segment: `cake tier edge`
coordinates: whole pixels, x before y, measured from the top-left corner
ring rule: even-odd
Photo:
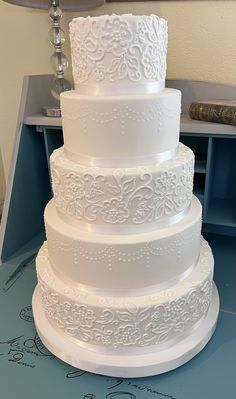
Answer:
[[[190,208],[184,218],[179,222],[164,228],[157,229],[148,233],[114,235],[94,232],[90,229],[79,229],[62,220],[58,215],[54,201],[50,201],[46,207],[44,216],[50,261],[55,274],[72,282],[100,288],[123,289],[132,289],[143,288],[160,285],[160,289],[174,284],[178,280],[189,274],[196,264],[199,255],[201,227],[202,208],[198,199],[193,197]]]
[[[80,163],[85,163],[99,164],[109,162],[115,165],[123,164],[128,167],[131,162],[142,164],[152,163],[162,156],[166,156],[177,147],[179,140],[180,120],[181,92],[175,89],[164,89],[160,93],[143,95],[125,96],[120,95],[105,97],[80,95],[73,91],[68,91],[61,94],[60,98],[61,104],[64,144],[69,154]]]
[[[109,296],[106,291],[98,293],[96,291],[80,289],[59,278],[54,274],[50,264],[46,244],[41,249],[37,261],[38,286],[45,315],[54,328],[81,343],[93,349],[94,346],[101,346],[102,348],[125,349],[148,347],[160,345],[160,350],[165,346],[181,339],[189,333],[200,320],[206,316],[211,301],[214,260],[210,247],[206,241],[202,239],[200,255],[198,262],[191,274],[182,281],[170,288],[156,293],[147,291],[146,295],[137,291],[137,296],[129,296],[129,289],[124,296],[115,296],[116,292],[110,291]]]
[[[210,306],[206,315],[199,324],[187,337],[161,351],[157,348],[153,347],[152,351],[140,354],[135,353],[131,353],[126,349],[126,353],[119,354],[115,348],[112,354],[104,353],[100,347],[95,347],[95,351],[79,345],[78,341],[71,339],[66,335],[55,329],[53,327],[46,318],[42,305],[39,291],[37,286],[34,292],[32,305],[36,330],[44,345],[56,356],[65,362],[73,366],[86,371],[103,375],[126,378],[132,378],[143,377],[161,374],[174,369],[182,365],[190,360],[203,349],[211,338],[215,330],[219,312],[219,297],[217,288],[213,282],[212,298]]]
[[[117,91],[124,93],[149,91],[151,90],[158,91],[164,86],[166,73],[167,41],[168,41],[167,30],[167,21],[155,15],[145,16],[141,16],[129,14],[117,15],[112,14],[85,18],[81,17],[73,19],[70,25],[70,34],[73,75],[76,91],[86,93],[101,93],[105,94]]]
[[[103,234],[112,230],[118,235],[121,229],[135,232],[144,231],[155,228],[162,227],[169,224],[183,213],[189,206],[192,198],[194,165],[194,155],[191,149],[180,143],[175,156],[169,160],[156,164],[126,168],[98,167],[78,164],[68,158],[63,147],[54,151],[50,158],[52,184],[55,204],[60,215],[71,224],[83,228],[84,223],[98,228]]]

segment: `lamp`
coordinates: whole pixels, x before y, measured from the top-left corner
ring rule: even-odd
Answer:
[[[71,11],[84,11],[101,5],[104,4],[105,0],[60,0],[60,8],[64,10]],[[51,7],[51,3],[53,3],[49,0],[3,0],[3,1],[16,5],[32,8],[44,9],[48,9]]]
[[[62,50],[62,47],[65,42],[65,36],[63,31],[61,28],[60,23],[62,16],[62,10],[73,11],[82,11],[103,5],[106,0],[2,0],[4,1],[13,4],[26,7],[42,9],[49,9],[49,15],[52,22],[52,27],[50,31],[50,42],[54,47],[54,53],[51,58],[51,63],[55,71],[55,75],[51,89],[51,93],[54,100],[54,105],[50,106],[44,107],[42,111],[45,116],[50,116],[57,117],[61,116],[60,103],[60,95],[63,91],[70,90],[71,88],[70,82],[64,78],[64,73],[68,66],[68,61]]]

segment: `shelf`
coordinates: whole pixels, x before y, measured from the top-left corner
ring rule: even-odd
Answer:
[[[195,173],[201,173],[205,174],[206,172],[206,163],[207,163],[206,159],[195,159],[195,165],[194,169]]]
[[[236,187],[235,183],[236,179],[236,140],[230,138],[226,139],[220,138],[213,138],[212,143],[208,174],[206,181],[206,185],[207,189],[205,193],[206,195],[207,207],[205,207],[204,222],[213,227],[215,226],[216,231],[218,227],[226,228],[236,231]]]
[[[54,127],[52,126],[61,127],[62,125],[62,119],[59,117],[48,117],[44,116],[41,114],[34,114],[26,117],[24,122],[26,125],[43,126],[47,126]]]
[[[180,139],[181,142],[192,150],[195,156],[195,172],[200,173],[206,173],[206,168],[207,158],[208,148],[209,138],[207,137],[196,137],[189,135],[182,136],[181,134]]]
[[[235,136],[236,134],[236,126],[217,123],[194,120],[190,118],[188,114],[182,114],[181,117],[181,134],[190,133],[196,134],[211,135],[230,135]]]
[[[236,201],[228,199],[212,198],[210,202],[207,214],[205,220],[206,223],[219,225],[224,226],[232,227],[236,228]]]
[[[198,198],[202,205],[203,207],[204,195],[204,190],[202,188],[198,187],[194,187],[193,194]]]
[[[205,174],[195,172],[194,177],[194,190],[198,190],[199,191],[200,189],[200,192],[204,193],[205,185]]]
[[[206,136],[210,134],[217,135],[229,135],[236,136],[236,128],[235,126],[216,123],[199,121],[197,120],[192,120],[186,113],[181,116],[181,123],[180,128],[181,134],[189,133],[196,134],[202,134]],[[61,126],[62,122],[61,118],[50,117],[46,117],[39,113],[26,116],[24,122],[27,125],[56,126]]]
[[[205,181],[205,174],[199,173],[195,173],[194,176],[194,183],[193,194],[197,196],[197,197],[200,201],[203,207],[204,201]]]

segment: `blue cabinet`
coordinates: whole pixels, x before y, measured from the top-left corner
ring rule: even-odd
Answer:
[[[180,139],[184,144],[188,146],[194,151],[195,155],[194,188],[194,194],[198,197],[202,204],[203,208],[203,230],[206,232],[218,233],[223,234],[236,235],[236,143],[236,136],[206,134],[188,133],[181,133]]]

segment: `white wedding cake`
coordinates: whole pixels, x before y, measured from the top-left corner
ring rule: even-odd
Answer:
[[[194,153],[179,141],[181,93],[177,90],[165,88],[167,45],[167,21],[156,16],[135,16],[128,14],[73,19],[70,26],[73,74],[76,90],[62,93],[61,101],[64,146],[54,151],[50,161],[54,196],[47,206],[44,214],[47,239],[36,258],[38,282],[33,299],[33,308],[36,327],[43,342],[56,356],[77,367],[97,373],[125,377],[147,376],[164,372],[179,366],[190,359],[203,348],[214,332],[219,308],[217,291],[213,283],[213,257],[210,247],[201,236],[202,206],[193,193]]]

